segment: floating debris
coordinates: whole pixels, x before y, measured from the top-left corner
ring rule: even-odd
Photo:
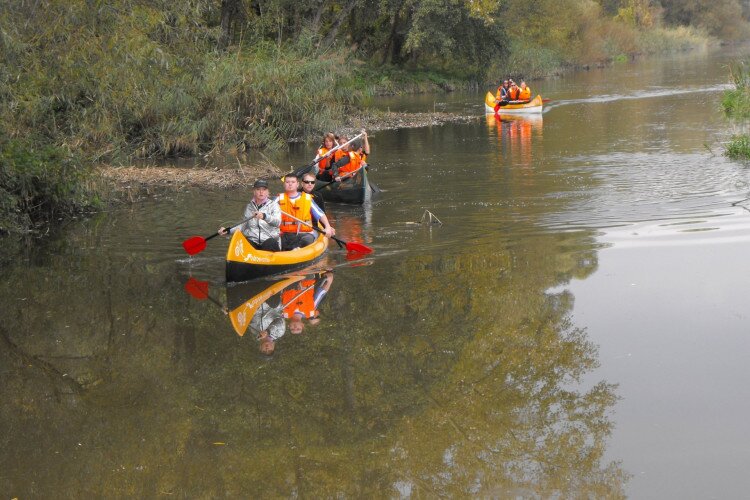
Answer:
[[[442,223],[433,213],[428,210],[425,210],[421,219],[420,224],[428,224],[432,225],[435,224],[442,225]]]

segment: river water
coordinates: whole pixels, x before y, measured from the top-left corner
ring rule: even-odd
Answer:
[[[189,259],[179,244],[190,235],[207,235],[240,217],[249,191],[191,192],[156,198],[66,225],[57,237],[27,245],[5,263],[0,295],[0,389],[1,393],[0,488],[8,497],[108,496],[145,497],[287,496],[310,497],[559,496],[662,498],[741,497],[750,487],[742,466],[750,462],[748,412],[750,408],[747,301],[750,285],[743,272],[750,249],[750,169],[721,155],[733,126],[724,119],[717,105],[729,79],[727,65],[743,53],[726,50],[627,63],[532,84],[549,102],[542,117],[484,117],[483,95],[460,93],[376,100],[376,107],[413,111],[443,110],[478,116],[472,123],[371,133],[371,178],[383,192],[364,207],[331,205],[328,210],[342,239],[367,243],[375,252],[356,260],[334,247],[306,275],[226,287],[223,280],[226,239],[211,239],[205,251]],[[284,319],[281,310],[302,296],[319,299],[317,321]],[[256,326],[246,324],[256,311],[262,328],[282,328],[272,356],[260,355]],[[287,155],[273,159],[283,167],[307,163],[314,148],[296,144]],[[428,209],[443,224],[419,224]]]

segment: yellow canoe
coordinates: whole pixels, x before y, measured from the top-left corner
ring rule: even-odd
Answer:
[[[320,233],[316,241],[308,246],[288,251],[273,252],[255,249],[238,229],[233,235],[228,248],[226,258],[226,282],[239,282],[246,281],[260,277],[281,273],[304,267],[312,263],[324,253],[328,246],[328,240],[323,233]]]
[[[510,103],[500,108],[500,113],[505,114],[543,113],[543,100],[540,94],[527,103],[514,104]],[[485,99],[485,106],[486,114],[494,114],[496,102],[495,96],[491,92],[487,92]]]

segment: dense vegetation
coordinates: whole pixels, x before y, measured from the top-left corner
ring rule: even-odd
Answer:
[[[134,0],[20,0],[0,3],[0,127],[8,138],[34,137],[35,144],[79,152],[83,159],[81,174],[93,163],[125,161],[133,157],[163,157],[280,146],[291,138],[308,136],[341,125],[344,115],[368,91],[397,91],[404,80],[411,89],[415,74],[425,82],[444,86],[447,81],[483,83],[509,73],[530,78],[557,72],[566,67],[610,60],[640,53],[686,49],[706,42],[710,37],[739,38],[747,35],[747,7],[738,0],[694,0],[690,2],[663,0],[541,0],[533,3],[514,0],[323,0],[296,3],[285,0],[193,0],[178,2]],[[5,180],[19,170],[4,167],[3,191],[12,193]]]
[[[738,121],[745,122],[750,118],[750,71],[745,64],[736,64],[730,68],[730,75],[735,88],[725,91],[721,103],[727,116]],[[732,158],[739,159],[746,159],[750,158],[750,135],[743,133],[733,135],[725,149],[726,155]]]

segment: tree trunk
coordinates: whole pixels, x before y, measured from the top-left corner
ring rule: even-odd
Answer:
[[[386,64],[389,60],[393,61],[392,50],[394,47],[398,45],[400,51],[400,44],[396,43],[397,30],[400,18],[400,12],[406,0],[401,0],[401,2],[394,12],[390,33],[385,47],[383,52],[382,65]]]
[[[358,2],[358,0],[350,0],[347,4],[342,10],[339,15],[334,22],[329,32],[326,36],[322,43],[322,47],[327,47],[331,45],[334,41],[342,24],[352,11]]]
[[[221,33],[218,42],[218,47],[222,50],[227,48],[232,40],[234,26],[237,20],[242,15],[242,0],[221,0]]]

